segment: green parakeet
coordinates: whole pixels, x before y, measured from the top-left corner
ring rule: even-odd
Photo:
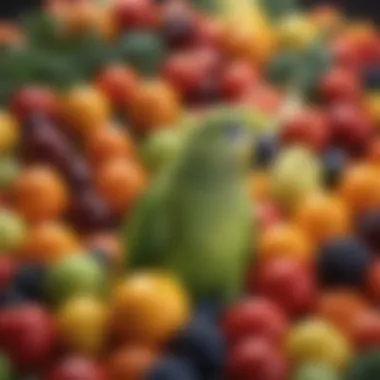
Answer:
[[[247,183],[252,143],[252,131],[247,123],[236,122],[236,117],[226,115],[225,119],[209,117],[191,133],[179,158],[174,165],[163,172],[141,201],[127,227],[125,240],[127,263],[130,270],[145,267],[155,267],[171,271],[181,278],[194,298],[199,301],[213,297],[225,302],[232,299],[240,293],[246,268],[250,259],[252,228],[251,207]]]

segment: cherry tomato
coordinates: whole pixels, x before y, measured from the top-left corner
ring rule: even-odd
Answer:
[[[112,380],[139,380],[145,377],[153,366],[156,360],[156,355],[154,351],[148,347],[145,346],[131,345],[122,348],[112,353],[108,360],[108,371],[109,375]]]
[[[35,166],[29,168],[21,173],[14,186],[14,197],[16,209],[30,222],[39,222],[50,221],[59,218],[66,210],[68,203],[68,191],[64,183],[57,173],[47,167],[39,166]]]
[[[122,281],[114,290],[112,298],[111,305],[113,316],[113,327],[118,336],[145,343],[162,343],[172,338],[175,333],[185,325],[188,320],[189,314],[189,301],[182,287],[172,278],[165,274],[145,272],[147,273],[137,273]]]
[[[125,104],[129,104],[138,85],[138,80],[136,74],[130,68],[120,65],[115,65],[106,68],[99,74],[96,80],[97,87],[104,93],[115,107],[122,108]]]
[[[278,349],[266,340],[258,339],[247,339],[247,340],[236,346],[232,351],[227,361],[227,380],[249,380],[253,379],[258,380],[286,380],[288,371],[285,359]]]
[[[24,122],[28,118],[36,114],[45,116],[49,118],[54,118],[57,113],[57,100],[55,94],[50,90],[46,88],[34,86],[30,86],[22,89],[15,93],[11,100],[11,111],[20,122]]]
[[[311,268],[303,262],[291,257],[283,257],[263,264],[258,270],[258,275],[252,274],[249,284],[249,289],[252,294],[257,290],[265,297],[275,303],[286,312],[288,316],[293,317],[304,315],[313,310],[315,304],[317,293],[317,289],[315,277]]]
[[[10,357],[16,368],[24,370],[32,370],[39,369],[49,363],[53,354],[56,341],[55,327],[51,316],[48,311],[38,306],[21,305],[2,310],[0,317],[0,345],[3,351]]]
[[[264,338],[276,344],[281,344],[287,330],[287,321],[285,316],[282,312],[276,305],[265,299],[253,298],[241,302],[233,306],[227,310],[222,320],[222,329],[229,345],[235,345],[240,343],[247,338]]]

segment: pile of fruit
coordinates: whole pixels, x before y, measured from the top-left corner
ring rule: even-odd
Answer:
[[[373,25],[360,21],[348,21],[340,11],[325,7],[301,13],[296,0],[121,0],[98,2],[90,0],[49,0],[41,11],[24,16],[17,25],[0,23],[0,380],[380,380],[380,373],[380,225],[380,36]]]

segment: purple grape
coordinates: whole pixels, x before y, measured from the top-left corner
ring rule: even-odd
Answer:
[[[74,198],[70,214],[70,218],[75,228],[77,228],[80,232],[93,233],[109,229],[113,227],[114,223],[110,210],[104,201],[95,190],[91,189],[92,190],[86,190],[77,194]]]
[[[72,188],[74,192],[83,192],[83,190],[87,190],[91,188],[93,184],[93,174],[89,165],[83,158],[77,156],[71,160],[65,172],[63,173],[67,180],[67,181]]]

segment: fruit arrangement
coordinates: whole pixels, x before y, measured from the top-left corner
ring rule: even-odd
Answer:
[[[375,380],[380,378],[380,257],[380,70],[380,36],[373,25],[346,19],[340,11],[326,7],[301,12],[296,0],[116,0],[112,1],[70,0],[48,0],[42,9],[23,18],[17,25],[0,23],[0,380]]]

